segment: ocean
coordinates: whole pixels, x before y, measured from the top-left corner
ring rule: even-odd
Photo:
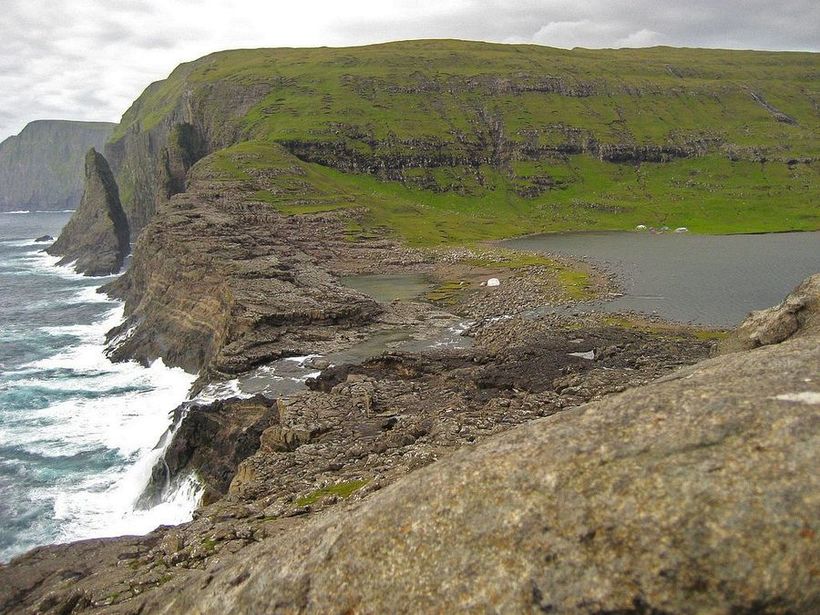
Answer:
[[[111,278],[86,278],[56,264],[57,260],[41,251],[50,244],[33,242],[44,233],[56,237],[69,218],[71,212],[0,213],[0,561],[5,561],[35,546],[87,538],[146,533],[161,524],[179,523],[190,519],[199,495],[199,486],[193,479],[185,481],[158,506],[144,511],[134,507],[162,450],[156,446],[170,424],[170,411],[184,401],[195,376],[166,366],[159,360],[147,368],[134,363],[111,363],[105,355],[105,333],[123,320],[123,304],[95,291]]]

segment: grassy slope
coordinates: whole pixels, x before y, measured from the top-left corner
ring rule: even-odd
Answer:
[[[712,233],[813,229],[820,227],[819,163],[786,165],[787,158],[820,159],[818,93],[819,54],[668,49],[588,51],[445,41],[414,41],[348,49],[277,49],[222,52],[179,67],[168,80],[152,85],[124,117],[114,140],[136,124],[144,130],[158,123],[175,105],[184,90],[204,88],[215,81],[272,85],[271,94],[244,116],[232,120],[252,142],[217,155],[216,163],[240,178],[245,164],[283,168],[297,163],[306,172],[285,191],[254,189],[255,197],[291,214],[365,204],[370,212],[363,225],[390,227],[415,245],[458,243],[530,232],[587,229],[627,229],[639,224],[689,227],[692,231]],[[373,153],[375,141],[391,141],[401,150],[409,139],[437,138],[458,150],[458,134],[477,139],[487,135],[488,117],[500,120],[506,140],[524,142],[535,128],[539,144],[564,142],[569,127],[603,144],[674,145],[700,138],[719,140],[708,155],[666,163],[614,164],[584,154],[538,161],[513,159],[503,167],[414,169],[406,173],[432,176],[438,185],[458,188],[442,192],[340,171],[298,161],[271,143],[291,140],[343,142],[354,150]],[[577,97],[542,92],[508,93],[477,85],[499,77],[528,84],[546,76],[558,77],[567,88],[593,87],[597,95]],[[519,195],[517,189],[536,176],[549,176],[560,185],[530,199]],[[750,90],[763,95],[768,103],[797,120],[797,125],[779,122],[751,97]],[[730,162],[728,150],[741,160]]]

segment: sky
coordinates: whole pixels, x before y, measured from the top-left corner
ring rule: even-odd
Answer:
[[[659,45],[745,49],[819,51],[820,47],[820,3],[816,0],[482,0],[343,0],[58,0],[0,0],[0,140],[19,131],[34,119],[62,119],[116,121],[149,83],[166,77],[176,65],[215,51],[230,48],[340,46],[419,38],[455,38],[510,43],[532,43],[565,48],[641,47]]]

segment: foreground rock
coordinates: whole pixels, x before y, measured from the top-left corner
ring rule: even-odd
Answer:
[[[532,423],[410,475],[350,510],[338,510],[244,551],[236,561],[183,586],[150,595],[143,611],[164,613],[355,612],[754,613],[816,612],[820,605],[820,588],[816,581],[816,522],[820,508],[820,480],[816,471],[820,448],[817,405],[803,394],[817,382],[820,351],[816,337],[705,361],[688,373]]]
[[[474,347],[418,354],[392,353],[354,365],[326,369],[310,390],[275,400],[261,398],[223,401],[180,408],[187,415],[178,428],[146,496],[146,503],[195,471],[206,485],[206,504],[191,523],[172,528],[161,528],[143,540],[118,539],[39,549],[24,556],[7,569],[8,590],[0,600],[23,610],[47,603],[57,610],[75,602],[75,611],[108,606],[113,612],[134,613],[148,594],[213,571],[261,541],[274,538],[326,511],[369,498],[375,492],[465,446],[471,447],[515,426],[651,380],[708,355],[710,344],[680,331],[666,334],[614,327],[584,319],[566,319],[553,315],[533,320],[522,316],[480,323],[473,327]],[[591,353],[592,360],[573,355]]]
[[[106,159],[92,148],[85,157],[85,184],[83,196],[79,206],[55,243],[46,250],[49,254],[62,257],[60,264],[73,263],[77,272],[93,276],[108,275],[119,271],[130,249],[130,243],[128,223],[120,202],[118,189]]]

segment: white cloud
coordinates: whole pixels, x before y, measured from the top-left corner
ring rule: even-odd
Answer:
[[[614,47],[618,48],[625,47],[647,47],[665,44],[665,36],[658,32],[643,28],[615,41]]]
[[[297,3],[254,0],[4,0],[0,17],[0,139],[19,130],[33,119],[56,118],[116,121],[147,84],[165,77],[176,65],[220,49],[250,47],[349,45],[399,39],[444,37],[509,42],[532,42],[561,47],[621,47],[659,44],[772,49],[820,49],[820,4],[813,0],[786,0],[775,5],[767,0],[689,0],[685,5],[676,0],[426,0],[387,2],[383,0],[305,0]]]

